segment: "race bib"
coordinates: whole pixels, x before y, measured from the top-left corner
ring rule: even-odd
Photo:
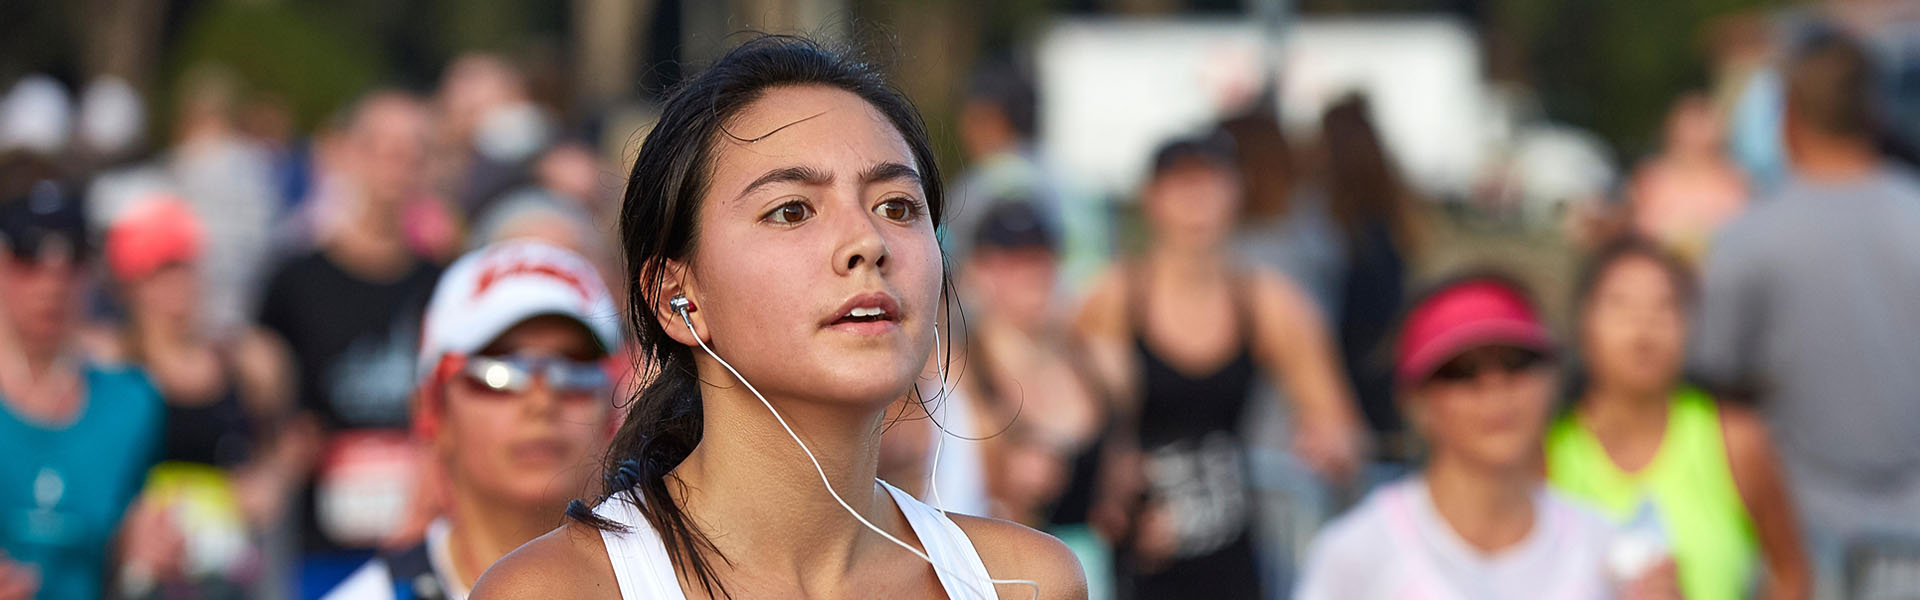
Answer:
[[[415,483],[421,474],[419,451],[407,433],[401,430],[358,430],[342,432],[333,436],[324,452],[316,480],[315,509],[320,530],[337,544],[353,547],[373,547],[396,533],[406,520],[415,494]]]

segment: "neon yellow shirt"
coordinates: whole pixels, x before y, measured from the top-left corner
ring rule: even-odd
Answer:
[[[1598,439],[1571,414],[1555,420],[1545,437],[1549,483],[1569,496],[1588,504],[1617,525],[1627,523],[1644,500],[1651,500],[1665,530],[1678,571],[1681,592],[1691,600],[1746,598],[1754,575],[1758,548],[1753,522],[1739,494],[1728,462],[1717,406],[1705,393],[1693,388],[1677,389],[1669,409],[1667,430],[1653,459],[1638,472],[1626,473],[1613,462]]]

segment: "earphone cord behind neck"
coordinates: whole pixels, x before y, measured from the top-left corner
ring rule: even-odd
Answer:
[[[751,392],[770,412],[785,431],[800,447],[812,463],[824,486],[835,501],[862,525],[891,542],[907,550],[937,570],[947,571],[924,552],[886,532],[872,523],[850,506],[833,487],[822,466],[810,449],[765,397],[733,367],[710,348],[694,328],[687,310],[683,307],[677,307],[679,315],[702,350],[725,368]],[[1011,579],[1007,580],[989,579],[990,583],[998,585],[1030,585],[1034,591],[1033,598],[1037,600],[1039,589],[1038,583],[1030,580]],[[966,578],[947,572],[957,582],[966,583]],[[975,593],[987,598],[994,597],[976,589]]]

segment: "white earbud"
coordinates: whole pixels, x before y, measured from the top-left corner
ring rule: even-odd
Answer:
[[[834,489],[817,458],[769,401],[729,363],[717,355],[695,331],[689,313],[697,310],[684,295],[677,295],[668,303],[676,310],[702,350],[734,375],[770,412],[811,461],[825,488],[837,503],[856,520],[870,530],[915,555],[937,570],[946,571],[927,554],[881,529],[869,521],[854,509]],[[1033,598],[1038,599],[1039,583],[1029,580],[1014,579],[1010,580],[988,579],[992,583],[998,585],[1030,585],[1034,591]],[[966,579],[949,572],[954,581],[965,583]],[[945,383],[943,360],[940,368],[943,390]],[[984,598],[995,597],[976,589],[974,592]],[[937,320],[935,330],[936,345],[939,345]],[[937,467],[938,441],[933,465]],[[938,503],[937,488],[934,492],[936,507]]]

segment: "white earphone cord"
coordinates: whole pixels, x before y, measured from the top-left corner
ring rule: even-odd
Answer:
[[[907,550],[937,570],[953,575],[934,561],[929,555],[886,532],[869,521],[852,508],[833,488],[820,463],[808,447],[765,397],[733,367],[711,350],[694,328],[687,311],[682,307],[678,311],[689,331],[703,351],[724,367],[766,406],[789,436],[798,444],[815,468],[829,494],[854,518],[867,528],[893,543]],[[990,578],[988,582],[998,585],[1030,585],[1034,591],[1033,598],[1037,600],[1039,589],[1038,583],[1030,580],[1014,579],[1003,580]],[[953,579],[971,587],[965,578],[956,575]],[[997,595],[988,595],[975,588],[974,593],[990,598]],[[941,382],[944,387],[944,373]],[[938,451],[936,446],[936,465]],[[943,365],[940,370],[945,373]]]

